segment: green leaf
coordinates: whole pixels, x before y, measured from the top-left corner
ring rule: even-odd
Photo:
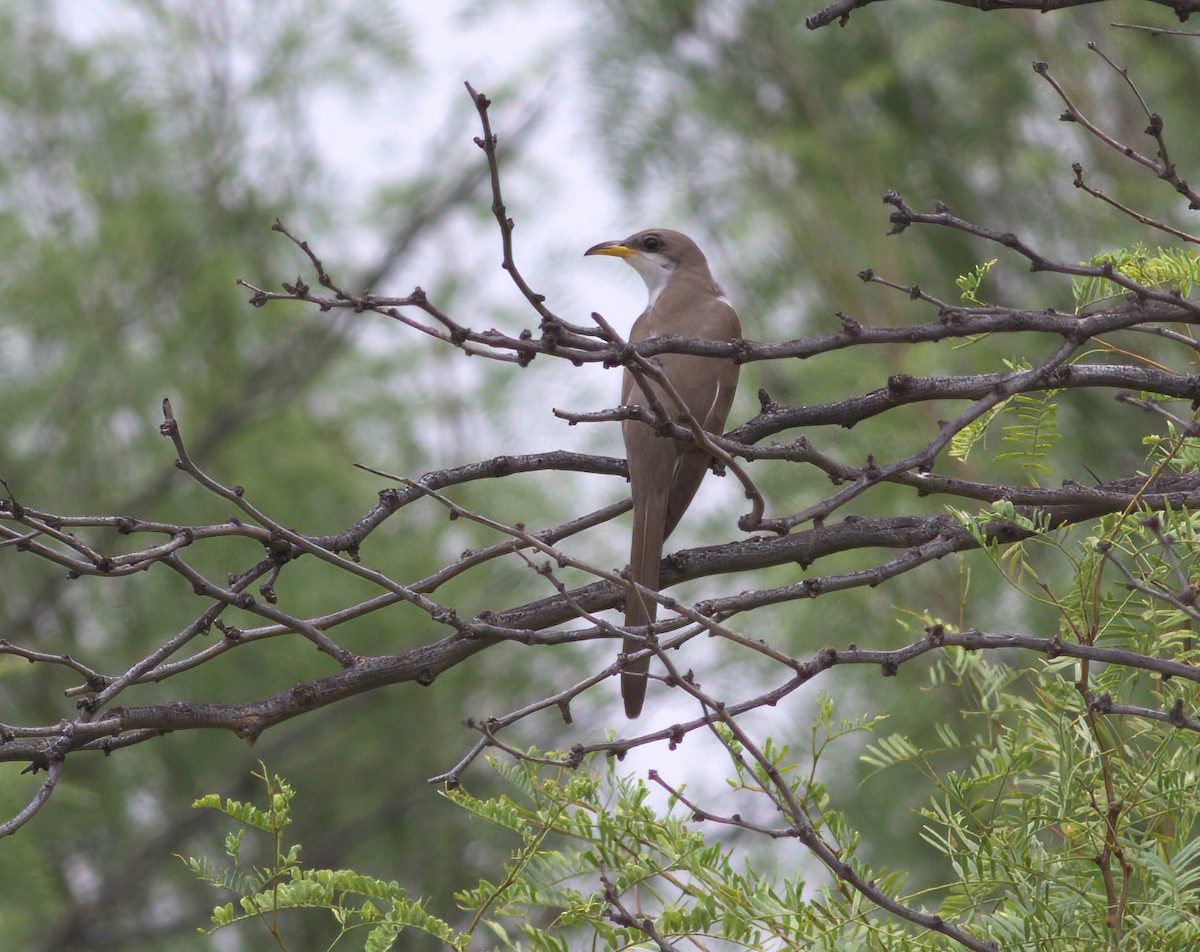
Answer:
[[[967,303],[985,307],[985,302],[978,297],[978,291],[981,284],[997,261],[996,258],[981,264],[977,264],[972,272],[966,275],[960,275],[955,281],[961,292],[960,299]]]

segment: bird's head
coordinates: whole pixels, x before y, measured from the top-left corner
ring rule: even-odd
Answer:
[[[604,242],[593,246],[585,252],[585,256],[596,255],[621,257],[638,272],[646,283],[652,304],[674,273],[681,269],[698,269],[708,274],[707,261],[699,248],[687,235],[668,229],[654,228],[638,232],[623,240]]]

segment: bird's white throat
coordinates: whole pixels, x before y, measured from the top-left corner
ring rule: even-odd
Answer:
[[[676,263],[663,255],[644,252],[638,252],[624,259],[642,276],[649,293],[647,308],[653,307],[659,295],[668,282],[676,267]]]

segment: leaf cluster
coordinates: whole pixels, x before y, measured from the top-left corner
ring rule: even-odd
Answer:
[[[1185,248],[1157,248],[1152,254],[1144,244],[1139,243],[1126,248],[1102,252],[1092,256],[1086,264],[1091,267],[1106,266],[1146,287],[1174,291],[1184,298],[1188,296],[1195,285],[1200,282],[1200,252]],[[1126,293],[1124,289],[1102,277],[1079,277],[1072,281],[1076,313],[1080,313],[1092,306],[1117,298]]]
[[[212,933],[246,922],[260,922],[280,950],[290,947],[279,921],[279,913],[301,910],[326,910],[337,926],[330,948],[344,937],[355,935],[362,938],[364,952],[382,952],[391,948],[406,929],[428,934],[456,950],[466,949],[470,938],[456,933],[447,923],[428,913],[422,902],[409,900],[406,890],[393,881],[386,881],[344,869],[315,869],[305,867],[300,859],[300,844],[285,845],[282,834],[290,824],[295,789],[283,779],[269,774],[264,764],[258,777],[266,787],[267,806],[261,807],[212,794],[199,798],[192,806],[215,810],[240,825],[225,838],[225,854],[230,863],[218,865],[206,857],[187,857],[184,864],[200,881],[238,896],[236,900],[217,907],[211,913]],[[272,842],[268,861],[260,865],[249,864],[242,859],[243,838],[247,830],[267,834]]]

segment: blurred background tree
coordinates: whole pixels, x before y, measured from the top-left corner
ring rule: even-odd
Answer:
[[[128,512],[151,518],[223,521],[230,515],[173,471],[169,447],[157,433],[161,397],[170,396],[206,465],[241,482],[283,519],[316,532],[341,527],[371,505],[378,483],[349,466],[360,459],[418,474],[437,460],[474,458],[466,400],[456,400],[453,355],[416,345],[379,347],[351,317],[315,321],[295,311],[254,312],[234,278],[294,274],[302,266],[292,246],[269,228],[278,215],[329,251],[328,265],[355,287],[400,280],[411,257],[438,240],[484,178],[472,147],[441,157],[437,133],[469,146],[473,115],[465,96],[459,124],[424,136],[381,187],[366,189],[333,165],[323,139],[338,130],[328,115],[349,95],[400,103],[421,77],[407,16],[391,3],[296,0],[195,3],[102,3],[75,21],[71,3],[9,8],[0,15],[0,95],[4,103],[0,149],[0,238],[7,266],[0,277],[0,473],[16,496],[32,505],[68,499],[71,510]],[[189,808],[197,792],[213,784],[237,789],[258,757],[284,761],[313,792],[310,851],[332,864],[380,865],[422,890],[444,893],[459,876],[466,833],[424,783],[462,741],[458,703],[466,678],[452,674],[436,717],[418,692],[391,692],[247,747],[228,737],[205,737],[194,745],[155,744],[115,762],[80,764],[45,820],[10,842],[0,876],[0,946],[27,949],[148,949],[205,947],[193,931],[214,898],[176,871],[173,856],[209,822]],[[0,604],[5,637],[58,652],[86,652],[115,668],[195,615],[189,591],[139,578],[108,590],[18,560],[6,562]],[[202,697],[254,696],[326,670],[313,651],[265,666],[219,665],[194,686]],[[53,712],[67,683],[55,671],[27,680],[11,657],[0,662],[6,720]],[[469,528],[450,535],[430,512],[427,541],[395,539],[379,554],[399,577],[420,576],[434,554],[466,547]],[[421,276],[448,303],[467,276],[448,258]],[[315,612],[346,597],[335,582],[280,593]],[[377,651],[404,629],[362,630],[358,645]],[[5,773],[0,790],[6,808],[22,796],[28,782]],[[430,811],[445,817],[438,850],[429,850]],[[398,749],[390,740],[396,724],[423,723]],[[410,119],[398,111],[391,139],[412,135]],[[233,548],[232,559],[254,561],[252,548]],[[498,573],[487,596],[509,591]]]
[[[0,275],[0,474],[22,501],[188,521],[229,516],[170,469],[170,452],[157,433],[159,400],[170,395],[204,466],[247,486],[264,506],[304,532],[342,527],[369,505],[378,484],[349,468],[356,459],[407,474],[499,451],[563,445],[566,434],[530,426],[530,393],[556,392],[557,369],[464,371],[458,353],[401,340],[376,324],[283,308],[251,311],[234,277],[284,279],[304,266],[291,246],[268,228],[277,216],[310,241],[346,285],[403,291],[414,282],[501,325],[512,314],[487,293],[498,258],[468,101],[438,124],[415,125],[405,106],[426,58],[457,63],[458,46],[425,48],[419,12],[360,0],[227,0],[199,5],[173,0],[129,0],[81,26],[67,2],[12,8],[0,13],[0,243],[8,266]],[[835,328],[835,310],[878,324],[912,320],[901,297],[855,278],[861,267],[954,300],[954,280],[994,252],[933,228],[889,240],[880,193],[888,186],[995,227],[1035,232],[1040,247],[1077,260],[1148,236],[1070,187],[1069,161],[1078,157],[1101,184],[1116,177],[1115,159],[1057,120],[1059,106],[1028,64],[1046,59],[1087,108],[1135,139],[1145,120],[1117,76],[1084,47],[1091,38],[1131,67],[1158,112],[1183,117],[1200,79],[1196,48],[1108,27],[1104,10],[988,16],[950,6],[882,6],[844,30],[806,31],[794,3],[579,0],[566,13],[550,3],[511,3],[500,10],[510,31],[567,15],[573,32],[534,68],[514,66],[507,88],[485,90],[515,105],[508,131],[527,123],[531,99],[571,132],[519,154],[527,174],[505,179],[529,270],[572,311],[634,317],[636,299],[586,297],[565,265],[590,244],[661,221],[697,236],[738,305],[751,338],[788,338]],[[311,865],[354,866],[444,898],[489,850],[425,785],[466,743],[460,717],[517,704],[600,654],[582,648],[522,667],[523,655],[493,651],[439,680],[432,694],[404,685],[272,730],[250,751],[228,736],[169,738],[90,763],[79,757],[46,813],[2,848],[0,938],[14,949],[207,948],[190,933],[211,901],[171,858],[212,829],[187,804],[214,787],[235,795],[259,757],[303,791],[299,834]],[[65,581],[31,560],[8,559],[0,597],[4,636],[60,652],[81,646],[118,664],[192,616],[189,592],[131,579],[118,586]],[[931,347],[901,369],[892,353],[748,367],[732,423],[752,414],[758,386],[783,402],[810,403],[881,387],[890,373],[960,370],[996,371],[1011,354],[983,341],[962,351]],[[959,617],[970,558],[837,603],[817,639],[805,604],[761,616],[790,651],[892,625],[900,607]],[[851,760],[829,782],[876,852],[868,858],[938,879],[935,858],[913,854],[914,829],[895,808],[905,785],[890,774],[863,786]],[[400,174],[369,190],[332,165],[323,145],[348,131],[330,120],[348,96],[388,101]],[[1052,478],[1114,477],[1140,465],[1136,434],[1081,425],[1095,407],[1074,392],[1059,425],[1076,431]],[[430,508],[424,538],[373,536],[371,558],[398,578],[418,577],[477,537]],[[215,664],[198,696],[257,696],[321,670],[307,647],[282,670]],[[578,511],[577,499],[618,495],[611,483],[555,477],[534,500],[519,486],[489,485],[519,515]],[[560,183],[579,150],[603,156],[622,201],[605,222]],[[894,422],[818,435],[849,461],[912,449]],[[66,683],[55,673],[18,679],[11,658],[0,663],[7,708],[48,712]],[[542,590],[512,568],[455,595],[464,606],[513,602]],[[1014,306],[1051,286],[1002,261],[982,292]],[[920,737],[935,719],[927,696],[918,704],[887,703],[895,731]],[[1162,187],[1124,176],[1122,200],[1169,219]],[[340,602],[339,592],[303,585],[302,568],[285,594],[298,612]],[[569,391],[573,408],[612,406],[615,378],[595,373],[591,389]],[[738,502],[727,493],[678,542],[725,528]],[[770,481],[763,484],[784,512],[825,486]],[[382,651],[405,627],[401,612],[391,631],[361,625],[351,646]],[[1200,131],[1182,121],[1170,126],[1178,155],[1196,154]],[[615,453],[615,427],[568,437]],[[976,583],[969,596],[1017,611],[992,583]],[[604,564],[621,562],[619,532],[601,537]],[[839,672],[839,689],[871,706],[855,675]],[[0,803],[20,804],[17,779],[1,774]],[[497,58],[526,42],[516,31],[496,34]],[[805,732],[810,711],[784,711],[784,728]],[[954,718],[959,701],[944,693],[942,717]],[[422,725],[395,744],[395,725]]]

